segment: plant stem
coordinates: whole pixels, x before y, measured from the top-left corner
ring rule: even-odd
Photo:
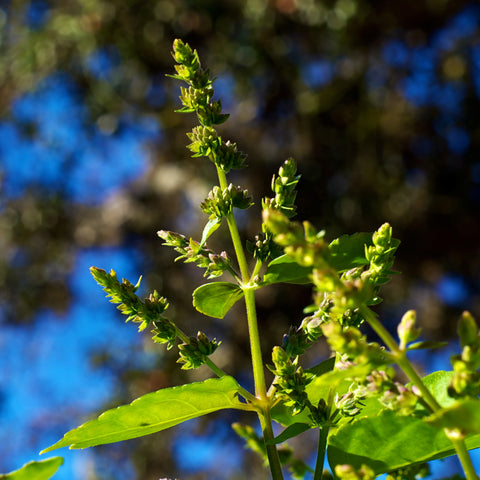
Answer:
[[[469,454],[464,441],[461,439],[453,438],[447,434],[447,436],[450,440],[454,446],[458,457],[464,471],[467,480],[480,480],[476,473]]]
[[[380,322],[372,311],[367,307],[364,306],[360,309],[362,314],[365,319],[388,347],[396,362],[412,382],[420,391],[424,399],[430,408],[432,412],[438,411],[441,407],[425,385],[416,371],[406,356],[406,352],[400,349],[396,341]]]
[[[319,429],[319,438],[317,452],[317,456],[314,475],[312,480],[323,480],[323,468],[325,459],[326,447],[328,437],[329,427],[325,426]]]
[[[430,408],[432,412],[436,412],[442,408],[425,385],[420,377],[406,356],[406,351],[399,348],[398,344],[376,317],[374,313],[366,306],[361,306],[361,313],[365,319],[388,347],[393,355],[397,363],[411,381],[420,391],[424,400]],[[462,438],[456,438],[445,429],[445,433],[452,443],[464,471],[467,480],[479,480],[474,468],[469,454],[464,441]]]
[[[273,480],[283,480],[283,475],[277,449],[274,444],[268,444],[268,441],[274,438],[271,418],[269,401],[267,397],[263,363],[261,350],[255,301],[254,289],[250,282],[251,277],[249,271],[244,249],[233,213],[229,213],[226,217],[236,256],[242,279],[242,287],[244,294],[246,308],[249,337],[252,360],[252,364],[256,396],[263,408],[257,411],[260,421],[267,452],[270,469]],[[222,190],[228,187],[225,172],[217,166],[217,172],[220,186]]]

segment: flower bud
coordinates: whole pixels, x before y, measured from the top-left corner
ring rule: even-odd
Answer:
[[[469,312],[465,311],[462,315],[459,322],[458,327],[458,333],[460,340],[462,349],[466,346],[471,346],[475,341],[478,335],[478,328],[475,321],[473,317]]]
[[[408,310],[403,316],[397,328],[398,333],[400,341],[400,348],[405,349],[407,344],[417,339],[421,333],[421,329],[415,327],[416,317],[416,312],[413,310]]]

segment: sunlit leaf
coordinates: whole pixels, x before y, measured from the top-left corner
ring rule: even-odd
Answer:
[[[372,233],[359,232],[352,235],[344,235],[332,241],[329,245],[333,263],[332,266],[339,272],[351,269],[352,268],[366,265],[369,263],[365,257],[365,245],[372,245]]]
[[[294,259],[287,255],[283,255],[270,262],[263,278],[264,284],[282,283],[305,284],[311,283],[310,275],[312,272],[312,268],[299,265]]]
[[[200,244],[201,248],[205,244],[207,240],[219,227],[221,223],[221,218],[213,218],[215,219],[210,219],[205,226],[203,231],[202,238]]]
[[[374,416],[362,418],[349,424],[345,424],[329,437],[329,443],[327,451],[329,463],[332,469],[339,464],[350,464],[357,468],[364,464],[369,466],[379,474],[408,465],[446,457],[455,453],[451,443],[442,429],[437,428],[414,416],[399,416],[395,412],[385,410]],[[467,439],[467,448],[471,449],[480,447],[480,435],[475,435]]]
[[[236,381],[232,377],[226,376],[219,379],[209,379],[202,382],[191,383],[181,386],[163,389],[143,396],[137,399],[130,404],[106,411],[98,419],[92,420],[69,432],[58,442],[46,449],[42,453],[68,446],[75,449],[116,442],[139,437],[155,433],[191,419],[223,409],[241,407],[242,405],[237,398],[239,387]]]
[[[33,461],[26,464],[21,468],[8,474],[0,474],[0,480],[48,480],[56,473],[58,469],[63,463],[63,457],[53,457],[49,459],[41,461]]]
[[[447,407],[451,405],[456,401],[448,395],[448,387],[454,374],[454,371],[437,371],[422,378],[423,382],[433,395],[439,404],[443,407]]]
[[[235,284],[227,282],[215,282],[202,285],[193,292],[193,305],[199,312],[212,317],[222,319],[230,309],[239,299],[243,297],[243,292],[239,286]]]

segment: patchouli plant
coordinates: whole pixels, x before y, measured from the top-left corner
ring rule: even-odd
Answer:
[[[113,409],[69,432],[44,453],[63,447],[84,448],[153,434],[191,419],[224,409],[238,409],[257,416],[263,433],[259,437],[249,425],[234,424],[233,428],[253,450],[263,457],[273,480],[281,480],[286,471],[295,479],[323,479],[325,455],[335,478],[346,480],[369,480],[387,472],[389,480],[420,478],[428,474],[427,462],[456,454],[468,480],[479,480],[467,451],[480,446],[480,333],[470,313],[464,312],[458,328],[462,351],[452,357],[452,371],[437,371],[421,379],[407,357],[412,349],[439,347],[431,342],[420,341],[415,312],[407,311],[398,324],[398,339],[390,335],[372,308],[381,301],[378,291],[390,278],[399,241],[393,237],[391,225],[383,224],[374,233],[357,233],[328,240],[326,233],[307,222],[294,222],[296,190],[300,178],[294,159],[287,159],[272,178],[272,196],[261,200],[263,214],[258,235],[246,241],[240,237],[234,211],[252,206],[250,193],[228,181],[229,171],[246,167],[246,157],[233,142],[222,139],[215,127],[227,120],[220,102],[214,99],[213,79],[201,66],[197,52],[178,39],[173,46],[176,74],[171,76],[187,85],[181,87],[181,112],[196,113],[199,123],[188,135],[193,156],[209,159],[219,179],[200,206],[206,220],[202,238],[195,240],[179,233],[162,230],[158,232],[161,242],[179,253],[177,260],[193,263],[204,271],[208,281],[193,291],[193,305],[201,314],[222,320],[237,301],[245,304],[245,327],[248,331],[255,391],[249,391],[210,358],[222,342],[201,332],[184,332],[168,317],[168,301],[155,291],[143,300],[136,294],[140,284],[118,279],[115,272],[92,267],[92,275],[120,311],[141,330],[149,329],[155,342],[177,350],[181,369],[195,369],[205,364],[216,377],[149,393],[126,405]],[[256,291],[279,282],[313,286],[313,302],[305,308],[306,316],[285,332],[282,345],[274,346],[268,366],[263,364],[255,300]],[[305,465],[284,442],[310,429],[319,435],[316,465]],[[314,343],[327,340],[333,355],[306,369],[302,364],[302,356]],[[228,244],[225,251],[212,251],[207,243],[222,222],[228,226],[233,248]],[[60,464],[53,458],[49,473],[40,472],[46,463],[37,462],[38,471],[28,478],[47,479]],[[368,342],[360,327],[368,323],[383,343]],[[410,379],[407,384],[400,383],[395,376],[395,365]],[[267,367],[275,376],[270,386],[264,378]],[[4,478],[18,479],[18,471]]]

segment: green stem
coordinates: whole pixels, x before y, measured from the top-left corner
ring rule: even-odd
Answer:
[[[319,439],[318,443],[316,464],[314,473],[313,480],[323,480],[323,469],[325,458],[326,450],[326,446],[328,437],[329,427],[325,426],[319,429]]]
[[[267,456],[272,477],[272,480],[283,480],[283,475],[277,449],[275,444],[268,444],[267,442],[266,447]],[[274,438],[272,426],[272,422],[270,412],[270,406],[267,406],[261,415],[259,411],[259,419],[263,433],[264,441],[269,442],[267,441]]]
[[[466,476],[466,480],[480,480],[476,473],[469,454],[464,441],[462,439],[454,438],[447,433],[447,436],[455,447],[456,452]]]
[[[396,362],[412,382],[420,391],[423,398],[430,408],[432,412],[438,411],[441,407],[425,385],[416,371],[406,356],[406,352],[400,349],[396,341],[381,323],[370,309],[365,306],[361,306],[361,314],[387,346]]]
[[[256,396],[262,406],[257,412],[259,417],[265,442],[267,443],[266,447],[269,464],[273,480],[283,480],[283,475],[277,449],[274,444],[268,444],[274,437],[271,418],[269,401],[266,394],[266,388],[258,325],[255,302],[254,289],[250,282],[251,277],[249,271],[244,249],[233,213],[231,213],[226,217],[236,256],[242,278],[242,285],[245,301],[249,334],[255,390]],[[227,188],[227,181],[225,172],[217,166],[217,172],[220,186],[222,190]]]
[[[420,377],[406,356],[406,351],[399,348],[395,340],[380,322],[372,311],[367,306],[361,306],[361,313],[365,319],[388,347],[393,355],[397,363],[411,381],[420,391],[424,400],[430,408],[432,412],[437,412],[442,408],[425,385]],[[445,429],[445,433],[452,443],[464,471],[467,480],[479,480],[474,468],[466,446],[464,440],[460,438],[455,438],[449,431]]]

